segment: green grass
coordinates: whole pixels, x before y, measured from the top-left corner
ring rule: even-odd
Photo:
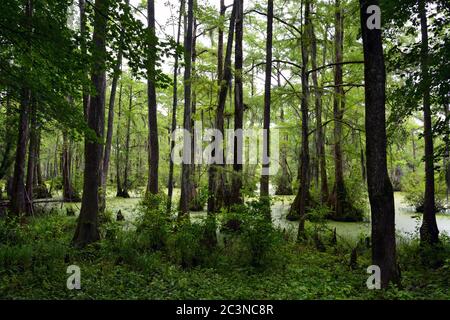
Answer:
[[[368,276],[365,271],[370,262],[368,250],[361,247],[356,271],[349,268],[349,250],[342,246],[327,246],[326,252],[318,252],[311,243],[296,244],[284,238],[279,231],[273,230],[261,264],[255,267],[248,258],[254,248],[247,245],[252,239],[234,235],[236,241],[228,242],[227,246],[214,249],[205,255],[195,244],[195,237],[201,228],[188,225],[168,230],[166,248],[151,251],[145,244],[146,238],[145,232],[140,234],[130,230],[126,231],[116,223],[111,223],[102,228],[104,239],[97,244],[81,250],[76,250],[69,245],[75,227],[76,219],[59,213],[30,219],[25,225],[0,219],[0,298],[5,299],[450,299],[450,261],[433,269],[420,263],[428,258],[419,259],[417,253],[419,249],[417,242],[401,242],[400,254],[403,282],[403,289],[394,288],[384,291],[369,291],[365,283]],[[81,290],[70,290],[66,289],[67,267],[73,264],[81,267]],[[189,254],[198,255],[198,262],[183,267],[175,252],[193,249]],[[177,247],[181,241],[187,242],[186,248]],[[261,239],[254,239],[253,244],[258,244]],[[246,236],[256,237],[255,233],[250,233]],[[324,243],[328,239],[323,235]]]

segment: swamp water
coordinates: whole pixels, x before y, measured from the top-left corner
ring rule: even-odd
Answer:
[[[404,201],[404,196],[397,191],[394,195],[395,199],[396,219],[396,228],[397,232],[405,237],[411,237],[418,234],[418,230],[421,224],[421,214],[416,213],[413,208],[409,207]],[[298,222],[286,220],[286,216],[293,200],[293,196],[277,196],[272,207],[272,220],[275,225],[290,232],[297,232]],[[139,195],[135,195],[127,199],[112,197],[107,197],[107,209],[113,213],[114,219],[117,212],[120,210],[124,216],[126,221],[131,222],[139,215],[139,210],[137,207],[140,201]],[[336,231],[339,236],[348,239],[355,239],[362,235],[370,235],[370,221],[360,222],[340,222],[328,221],[326,224],[327,228],[332,229],[336,228]],[[437,223],[441,234],[446,234],[450,235],[450,214],[439,214],[437,217]],[[60,204],[62,208],[67,207],[71,207],[78,213],[82,203]],[[196,220],[206,216],[206,212],[191,212],[191,219]],[[174,198],[174,203],[176,203],[177,192]],[[312,223],[307,221],[307,224]]]

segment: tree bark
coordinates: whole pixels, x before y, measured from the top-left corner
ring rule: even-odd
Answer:
[[[279,179],[277,189],[275,195],[293,195],[292,184],[292,180],[288,165],[287,158],[287,151],[288,147],[287,147],[289,140],[289,135],[286,133],[284,133],[280,152],[280,159],[281,175]],[[280,123],[284,123],[285,119],[283,106],[281,104],[280,109]],[[281,88],[280,70],[278,73],[278,87]]]
[[[101,187],[99,203],[99,211],[104,212],[106,208],[106,194],[107,180],[109,169],[111,151],[113,134],[114,115],[115,101],[118,80],[121,73],[122,57],[122,51],[123,50],[119,49],[117,60],[113,73],[113,77],[111,87],[110,98],[109,103],[108,118],[106,140],[105,144],[101,176]]]
[[[158,177],[159,155],[159,146],[157,122],[157,113],[156,90],[155,78],[156,66],[156,49],[157,37],[155,31],[155,9],[154,0],[148,0],[147,12],[148,16],[148,28],[149,44],[147,59],[148,59],[147,74],[147,85],[148,107],[149,142],[148,167],[148,176],[147,193],[152,194],[158,194]]]
[[[447,203],[449,202],[450,186],[450,140],[449,142],[450,137],[448,131],[445,135],[445,144],[444,165],[445,176],[446,188],[446,199]],[[450,95],[448,96],[447,97],[446,102],[444,106],[444,113],[447,125],[445,130],[450,130],[449,123],[450,125]]]
[[[133,93],[133,88],[131,84],[129,90],[129,104],[127,116],[126,136],[125,145],[125,162],[122,194],[120,195],[124,198],[129,198],[129,192],[130,183],[129,178],[130,162],[129,157],[130,159],[130,150],[131,128],[132,109]]]
[[[80,41],[80,46],[81,52],[84,57],[87,57],[86,35],[87,31],[87,26],[86,11],[85,13],[86,8],[86,4],[85,0],[79,0],[78,4],[80,13],[79,20],[80,18],[80,32],[81,36]],[[82,98],[83,104],[83,109],[86,122],[88,118],[88,110],[90,101],[89,90],[87,84],[83,84],[82,90],[83,94]],[[86,78],[88,78],[88,72],[86,72]]]
[[[242,132],[243,126],[244,109],[243,96],[243,82],[242,78],[243,72],[243,30],[244,26],[243,22],[244,18],[243,9],[243,0],[238,0],[237,3],[236,25],[235,60],[235,79],[234,102],[235,107],[234,120],[234,128],[236,136],[234,139],[234,160],[233,167],[232,184],[230,196],[230,204],[235,204],[242,203],[243,199],[241,194],[242,182],[242,173],[243,165],[242,167],[243,153],[243,136]]]
[[[98,198],[101,175],[101,171],[103,148],[102,144],[98,141],[92,141],[85,139],[85,163],[82,204],[77,226],[73,240],[73,244],[77,247],[83,247],[100,239],[98,227],[98,221],[99,203]],[[88,125],[95,133],[98,139],[102,139],[104,134],[105,102],[105,96],[106,76],[105,67],[107,54],[106,45],[107,23],[110,4],[109,0],[95,0],[95,6],[96,8],[94,20],[93,49],[97,54],[94,57],[91,79],[96,95],[91,97],[88,113]]]
[[[273,0],[268,0],[267,5],[267,18],[266,51],[265,78],[264,101],[264,113],[263,128],[264,132],[263,145],[263,159],[262,170],[267,172],[262,173],[260,181],[260,197],[269,197],[269,174],[268,176],[270,153],[270,120],[271,98],[271,88],[272,66],[272,54],[273,32],[273,20],[274,16],[273,11]]]
[[[316,128],[316,151],[318,166],[320,180],[321,200],[325,204],[329,196],[327,174],[326,168],[325,147],[324,136],[322,122],[322,101],[323,89],[319,88],[317,71],[312,72],[312,79],[313,81],[315,100]],[[317,69],[317,40],[312,22],[310,27],[311,33],[310,35],[311,39],[311,61],[313,69]],[[328,27],[326,27],[324,35],[323,54],[323,63],[325,66],[326,52],[326,39]]]
[[[184,82],[184,113],[183,126],[185,131],[184,134],[183,162],[182,167],[181,188],[180,207],[179,215],[181,216],[189,213],[191,182],[190,180],[191,176],[191,160],[189,152],[191,148],[190,140],[191,126],[191,92],[192,54],[193,29],[194,17],[194,0],[188,0],[188,8],[187,27],[184,44],[185,48],[184,57],[185,61]]]
[[[426,2],[423,0],[418,0],[419,14],[422,40],[421,47],[421,72],[422,76],[421,87],[423,91],[424,134],[425,148],[425,194],[423,219],[420,231],[420,239],[422,244],[436,244],[439,240],[439,232],[436,221],[434,173],[434,152],[432,127],[430,94],[431,88],[429,69],[428,29],[427,23]]]
[[[309,145],[308,130],[309,88],[309,76],[307,72],[309,57],[309,44],[311,33],[309,28],[311,24],[310,17],[310,0],[305,0],[305,12],[302,39],[301,47],[302,55],[302,66],[301,70],[302,88],[301,108],[302,122],[302,140],[301,155],[300,178],[300,186],[295,200],[291,208],[291,212],[296,210],[296,214],[299,218],[299,226],[297,236],[297,240],[304,238],[304,227],[309,189],[310,180],[309,175]]]
[[[10,210],[13,214],[18,215],[25,213],[27,209],[26,190],[24,181],[25,177],[25,167],[27,143],[29,132],[28,124],[31,99],[31,93],[30,89],[24,86],[21,93],[20,110],[18,129],[18,136],[12,187],[12,195],[10,205]],[[25,27],[31,31],[32,27],[32,19],[33,7],[32,0],[27,0],[25,7]],[[31,41],[29,41],[28,46],[29,54],[31,54]]]
[[[43,178],[41,166],[41,134],[40,130],[37,130],[37,135],[36,158],[35,170],[34,181],[34,194],[35,198],[43,199],[44,198],[51,198],[52,196],[50,192],[48,191],[47,187]]]
[[[120,128],[122,113],[122,93],[123,85],[121,81],[120,85],[119,90],[118,115],[116,133],[116,152],[115,156],[116,172],[116,185],[117,189],[116,196],[118,197],[122,197],[123,195],[123,189],[121,180],[120,163],[121,158],[120,155]]]
[[[217,73],[218,83],[220,87],[223,76],[224,65],[223,58],[224,37],[224,33],[222,24],[225,20],[225,15],[226,9],[224,0],[220,0],[220,25],[218,29],[218,58]]]
[[[74,189],[72,184],[71,173],[71,151],[70,142],[67,136],[67,132],[63,131],[62,153],[61,160],[62,171],[63,193],[63,202],[76,202],[80,201],[80,197]]]
[[[343,214],[343,209],[346,196],[345,191],[346,193],[343,174],[343,164],[341,144],[342,128],[342,120],[344,111],[342,107],[344,98],[344,93],[342,85],[343,81],[343,70],[342,65],[338,64],[343,61],[343,41],[342,18],[342,10],[340,6],[340,0],[335,0],[335,62],[336,62],[334,78],[335,86],[335,91],[333,104],[334,124],[334,149],[335,171],[335,180],[333,200],[332,204],[335,218],[340,218]]]
[[[175,132],[176,126],[176,118],[178,101],[178,80],[179,58],[177,53],[175,57],[173,76],[173,91],[172,110],[172,114],[171,133]],[[174,161],[173,163],[172,153],[175,146],[175,140],[171,138],[170,143],[169,168],[168,189],[168,194],[167,211],[170,212],[172,205],[173,188],[174,181],[173,183]],[[180,9],[178,22],[177,41],[177,47],[180,43],[181,31],[182,18],[184,14],[185,10],[185,0],[181,0],[180,5]]]
[[[232,77],[231,62],[234,36],[235,24],[238,4],[237,3],[238,0],[233,1],[233,7],[230,19],[228,37],[224,65],[223,77],[220,82],[218,103],[215,120],[214,128],[221,132],[222,136],[224,132],[224,111],[228,92]],[[213,213],[218,211],[223,205],[225,196],[224,175],[224,162],[221,158],[223,164],[211,163],[209,168],[208,187],[209,194],[208,203],[208,213]],[[214,140],[215,147],[212,156],[215,157],[217,150],[223,150],[223,141],[216,140]]]
[[[333,192],[330,198],[330,202],[333,212],[331,217],[336,220],[359,220],[360,218],[356,215],[357,211],[352,205],[348,197],[344,181],[343,164],[343,156],[341,144],[342,134],[342,124],[345,107],[345,95],[343,86],[343,55],[344,21],[340,0],[335,0],[335,7],[335,66],[334,81],[335,85],[333,106],[334,124],[334,150],[335,182]]]
[[[191,179],[189,197],[190,201],[189,208],[190,211],[203,211],[203,204],[198,201],[198,197],[199,195],[197,190],[198,186],[199,179],[197,179],[197,173],[199,166],[196,166],[195,161],[195,154],[199,146],[197,146],[195,136],[195,121],[197,109],[197,97],[195,88],[196,76],[196,71],[197,49],[196,51],[197,43],[197,30],[198,26],[197,19],[194,18],[193,27],[192,54],[192,65],[191,86],[193,86],[191,102],[191,151]],[[197,5],[196,0],[194,0],[194,8]],[[201,144],[200,147],[201,150]]]
[[[35,99],[32,99],[30,107],[30,112],[29,137],[29,145],[27,169],[26,186],[26,190],[27,214],[32,216],[33,212],[33,197],[34,185],[36,160],[37,142],[37,116],[36,103]]]
[[[14,134],[12,128],[14,127],[10,125],[14,120],[13,117],[13,112],[11,104],[11,94],[8,89],[6,93],[5,118],[5,127],[4,138],[5,144],[3,148],[2,158],[0,164],[0,179],[2,179],[9,174],[10,168],[13,163],[14,159],[14,139],[11,138]]]
[[[360,13],[365,62],[365,90],[366,112],[365,126],[366,130],[366,147],[367,177],[371,214],[372,264],[380,267],[381,273],[381,288],[387,288],[390,283],[399,283],[400,279],[396,253],[395,230],[395,215],[393,189],[388,175],[386,145],[385,95],[386,77],[381,34],[381,30],[369,30],[366,23],[370,15],[366,13],[369,5],[379,5],[378,0],[360,0]]]

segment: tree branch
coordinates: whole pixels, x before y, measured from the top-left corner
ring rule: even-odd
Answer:
[[[354,64],[362,64],[365,62],[363,61],[346,61],[344,62],[336,63],[332,63],[310,70],[307,72],[308,74],[319,71],[323,69],[339,65]]]
[[[275,63],[281,63],[290,65],[297,68],[301,70],[302,67],[299,65],[293,62],[288,61],[284,60],[274,59],[273,61],[272,59],[272,64]],[[254,65],[249,69],[246,71],[247,73],[252,71],[255,68],[266,64],[266,62],[265,61]]]
[[[294,25],[287,22],[276,16],[274,16],[274,19],[287,26],[293,29],[294,30],[301,36],[302,33],[300,29],[294,26]],[[264,12],[259,11],[255,9],[252,9],[248,11],[243,14],[246,15],[253,12],[258,14],[261,15],[266,16],[268,15]]]

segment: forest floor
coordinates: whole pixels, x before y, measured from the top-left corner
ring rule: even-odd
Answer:
[[[357,247],[358,257],[355,265],[350,265],[351,246],[339,239],[336,246],[330,243],[328,234],[323,234],[320,247],[312,240],[299,244],[294,242],[282,232],[276,229],[269,231],[269,236],[258,237],[258,233],[249,235],[242,241],[229,240],[205,253],[196,237],[199,229],[190,225],[186,227],[179,226],[176,232],[169,232],[164,246],[156,246],[153,237],[155,231],[162,232],[161,228],[142,233],[130,228],[123,228],[123,222],[112,221],[102,226],[103,240],[82,250],[71,248],[70,243],[76,224],[76,217],[68,217],[62,210],[28,220],[26,224],[0,219],[0,298],[5,299],[450,299],[450,238],[443,236],[441,249],[437,251],[421,250],[416,239],[399,237],[399,256],[402,273],[402,288],[393,287],[385,291],[367,289],[366,282],[369,275],[365,272],[370,263],[370,249],[365,247],[361,238]],[[66,273],[68,265],[78,265],[81,270],[81,290],[68,290],[65,283],[70,275]],[[255,254],[259,257],[258,263],[254,263]]]

